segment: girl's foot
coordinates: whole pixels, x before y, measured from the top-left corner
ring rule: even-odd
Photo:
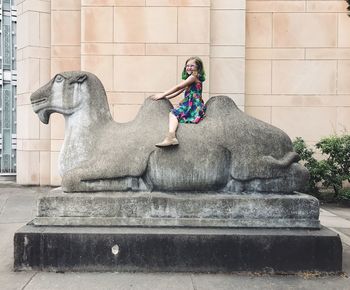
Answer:
[[[176,137],[174,132],[169,132],[165,138],[161,143],[158,143],[154,146],[161,147],[165,147],[169,146],[178,145],[179,143]]]

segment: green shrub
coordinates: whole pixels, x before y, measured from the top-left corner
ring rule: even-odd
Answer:
[[[339,199],[343,200],[350,201],[350,188],[342,188],[339,192]]]
[[[340,197],[340,192],[342,188],[342,183],[346,180],[350,182],[350,135],[344,135],[342,136],[331,136],[320,140],[315,146],[325,158],[320,161],[313,157],[315,152],[307,146],[302,138],[298,137],[293,143],[294,150],[300,155],[301,159],[304,163],[304,166],[310,171],[310,179],[308,187],[308,190],[315,195],[319,194],[318,183],[320,183],[325,187],[334,189],[334,198],[337,199]]]
[[[316,148],[320,149],[322,154],[326,155],[326,159],[320,162],[323,168],[322,184],[327,187],[333,187],[336,196],[338,197],[339,191],[342,187],[342,182],[346,180],[350,182],[350,135],[345,135],[341,136],[333,136],[321,139],[321,141],[316,144]]]
[[[313,157],[313,156],[315,152],[307,146],[305,142],[301,137],[297,137],[293,142],[293,147],[296,153],[298,153],[302,161],[304,166],[309,170],[310,176],[306,190],[310,193],[316,196],[319,196],[319,190],[317,186],[317,183],[321,182],[322,178],[320,173],[319,162],[318,160]]]

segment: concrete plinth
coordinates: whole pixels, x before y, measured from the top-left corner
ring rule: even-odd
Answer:
[[[37,227],[26,225],[16,232],[14,240],[15,244],[15,270],[81,271],[131,271],[154,272],[219,272],[250,271],[284,273],[293,273],[303,271],[338,272],[342,270],[342,246],[339,236],[324,227],[319,230],[234,229],[157,228],[103,227]]]
[[[237,228],[306,228],[319,229],[319,203],[317,199],[309,195],[298,193],[291,195],[265,194],[258,194],[184,193],[136,192],[67,193],[56,190],[38,200],[38,217],[33,221],[33,225],[42,226],[137,226],[160,227],[168,226],[175,227],[214,227]]]
[[[200,272],[269,271],[280,273],[293,273],[303,271],[340,272],[342,265],[342,246],[339,236],[328,230],[319,226],[319,202],[313,197],[298,193],[291,195],[261,194],[181,193],[137,192],[65,193],[59,190],[55,190],[38,199],[38,216],[30,223],[19,230],[15,235],[15,270],[82,271]]]

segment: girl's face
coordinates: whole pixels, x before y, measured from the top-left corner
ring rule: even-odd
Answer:
[[[190,75],[194,72],[197,72],[197,66],[194,59],[189,60],[186,64],[186,73]]]

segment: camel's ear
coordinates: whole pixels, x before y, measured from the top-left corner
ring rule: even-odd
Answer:
[[[79,75],[78,75],[72,78],[69,83],[72,84],[77,83],[81,84],[82,83],[87,79],[87,75],[85,74],[81,74]]]

